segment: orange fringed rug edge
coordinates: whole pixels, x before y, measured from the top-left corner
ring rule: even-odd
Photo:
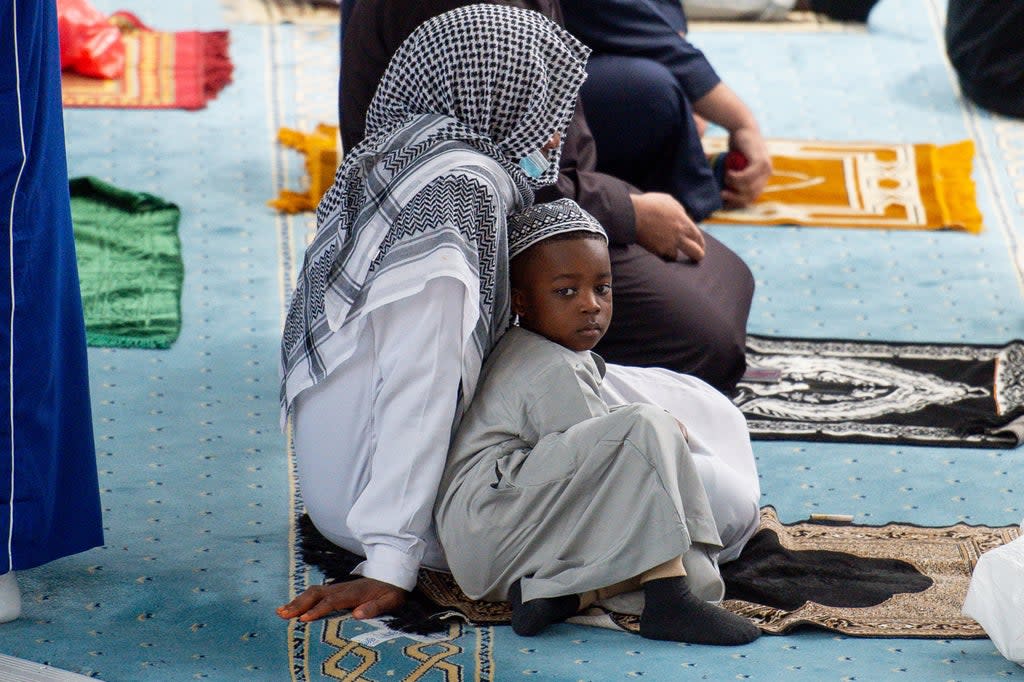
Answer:
[[[796,225],[826,227],[927,230],[954,230],[978,234],[982,229],[982,216],[976,202],[975,186],[971,176],[975,148],[970,140],[947,145],[923,144],[839,143],[770,139],[767,143],[774,170],[767,189],[757,202],[745,208],[718,211],[706,221],[712,224],[772,225]],[[725,139],[705,140],[707,153],[725,150]]]
[[[117,79],[96,79],[65,71],[62,77],[62,99],[65,107],[80,108],[201,109],[232,81],[233,65],[229,56],[229,33],[225,31],[205,32],[201,31],[163,32],[150,30],[131,14],[123,12],[111,17],[121,25],[126,55],[124,75]]]
[[[333,183],[338,164],[338,127],[321,123],[310,134],[284,127],[279,130],[277,141],[281,144],[303,154],[309,187],[306,191],[300,191],[281,189],[277,197],[267,202],[269,206],[285,213],[296,213],[315,210],[321,197]]]
[[[917,150],[918,177],[922,193],[928,193],[935,197],[934,214],[929,216],[930,222],[951,229],[957,229],[976,234],[982,231],[982,216],[976,202],[976,188],[971,176],[975,147],[972,141],[967,140],[944,146],[928,145],[914,145]]]

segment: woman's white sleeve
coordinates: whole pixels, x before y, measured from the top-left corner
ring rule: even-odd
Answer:
[[[431,279],[423,292],[386,305],[370,313],[379,370],[379,382],[372,410],[373,453],[369,478],[348,515],[347,526],[362,545],[367,559],[353,572],[412,590],[428,538],[433,539],[432,512],[447,454],[457,403],[462,368],[464,284],[450,277]]]

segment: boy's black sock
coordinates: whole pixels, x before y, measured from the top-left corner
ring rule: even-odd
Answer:
[[[550,624],[563,621],[577,613],[580,603],[578,595],[570,595],[558,597],[536,599],[523,603],[521,593],[521,580],[515,583],[509,590],[509,600],[512,606],[512,628],[519,636],[534,636]]]
[[[878,0],[810,0],[810,4],[813,11],[824,14],[836,20],[866,23],[872,9]]]
[[[649,580],[644,585],[645,605],[639,622],[640,634],[647,638],[701,644],[730,645],[746,644],[758,638],[761,632],[752,622],[721,607],[704,601],[692,594],[684,576]]]

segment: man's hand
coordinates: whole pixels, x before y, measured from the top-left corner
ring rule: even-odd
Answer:
[[[359,578],[351,581],[322,585],[311,586],[289,603],[276,609],[276,614],[285,619],[298,617],[300,621],[309,622],[325,617],[337,611],[351,609],[354,617],[358,619],[367,619],[392,612],[404,604],[406,597],[406,591],[391,584],[369,578]]]
[[[722,198],[727,206],[746,206],[756,200],[764,190],[771,173],[771,162],[756,119],[751,111],[736,94],[724,82],[720,82],[693,104],[694,111],[708,120],[729,131],[729,150],[741,153],[749,164],[742,170],[726,172]]]
[[[772,171],[771,162],[764,139],[756,127],[744,127],[731,131],[729,141],[729,148],[742,154],[747,159],[747,166],[742,170],[734,171],[728,170],[725,175],[725,187],[722,191],[722,198],[726,205],[739,207],[748,205],[755,201],[765,189]]]
[[[649,251],[667,260],[676,260],[680,251],[695,262],[701,260],[705,253],[705,243],[703,234],[687,214],[683,206],[668,193],[651,192],[631,196],[636,218],[636,242]]]

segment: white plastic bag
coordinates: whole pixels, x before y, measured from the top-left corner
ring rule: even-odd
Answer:
[[[989,636],[1000,653],[1009,660],[1024,666],[1024,535],[1009,543],[984,553],[980,558],[972,576],[962,612],[977,621]]]

